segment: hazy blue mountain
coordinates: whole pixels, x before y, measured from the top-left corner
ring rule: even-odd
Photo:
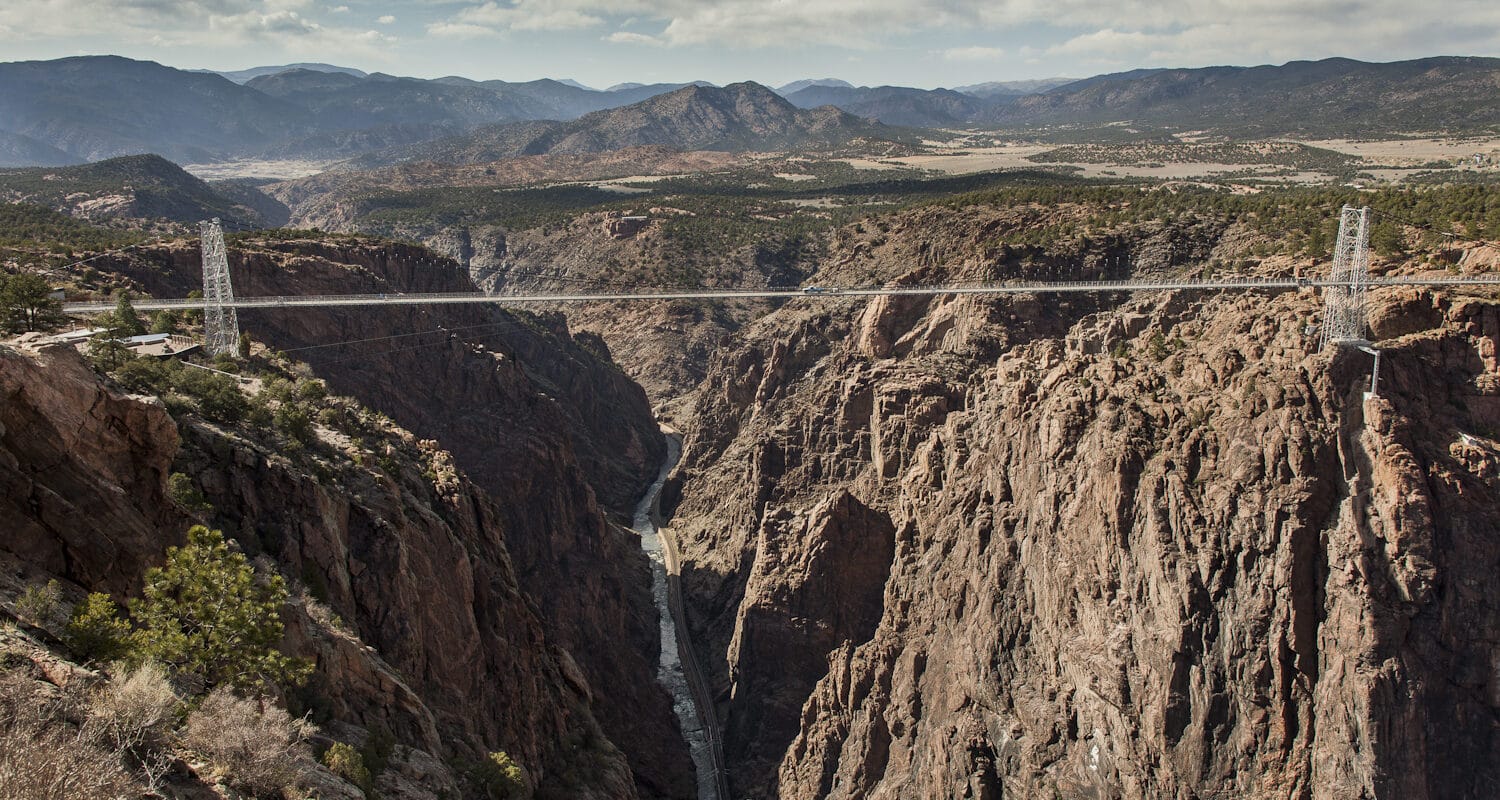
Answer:
[[[955,91],[985,99],[1016,97],[1045,92],[1070,84],[1076,83],[1078,79],[1072,78],[1057,77],[1052,78],[1010,81],[994,81],[964,86],[952,87]]]
[[[843,80],[830,78],[804,79],[791,82],[775,89],[776,93],[786,96],[813,86],[844,88],[853,88],[853,85]]]
[[[419,122],[428,125],[478,125],[546,117],[552,109],[524,93],[490,85],[458,83],[463,79],[428,80],[398,77],[377,73],[359,77],[347,74],[299,70],[251,79],[246,86],[313,112],[324,129],[354,130]]]
[[[190,70],[194,72],[209,72],[220,75],[236,83],[244,84],[255,78],[296,70],[307,70],[321,72],[349,74],[358,77],[364,77],[367,73],[357,69],[322,63],[308,63],[304,62],[277,66],[263,66],[234,71]]]
[[[590,112],[627,105],[681,88],[687,84],[669,84],[639,85],[616,91],[602,91],[583,87],[575,82],[541,79],[525,82],[511,82],[500,80],[477,81],[459,77],[446,77],[435,80],[448,85],[482,87],[504,94],[527,97],[539,104],[536,111],[526,119],[571,120]]]
[[[154,63],[111,56],[86,56],[47,61],[0,63],[0,122],[8,132],[24,136],[81,160],[94,160],[127,154],[155,152],[181,163],[208,161],[258,148],[320,126],[318,120],[306,110],[214,74],[191,73]]]
[[[1005,125],[1098,124],[1129,121],[1148,126],[1215,129],[1247,136],[1314,135],[1347,135],[1402,131],[1477,130],[1500,125],[1500,58],[1438,57],[1391,63],[1370,63],[1338,58],[1273,66],[1148,70],[1093,77],[993,108],[981,121]]]
[[[832,105],[854,115],[880,121],[885,124],[918,127],[938,127],[965,124],[987,109],[987,101],[965,94],[945,89],[927,90],[904,87],[843,87],[823,85],[813,85],[788,95],[787,99],[798,107],[805,108]]]
[[[657,96],[677,91],[691,86],[711,88],[717,88],[714,84],[704,81],[695,81],[690,83],[677,83],[637,84],[631,85],[627,88],[614,87],[610,91],[621,101],[616,105],[612,105],[607,107],[616,107],[635,104]]]
[[[82,159],[30,137],[5,131],[0,131],[0,167],[49,166],[62,166],[82,163]]]
[[[625,105],[631,102],[627,93],[613,93],[584,88],[551,79],[541,79],[527,82],[510,83],[502,81],[486,81],[482,85],[500,91],[512,91],[525,96],[549,110],[545,113],[534,115],[531,119],[570,120],[593,111]]]

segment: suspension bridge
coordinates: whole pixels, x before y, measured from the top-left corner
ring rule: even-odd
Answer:
[[[146,298],[133,303],[137,310],[203,309],[205,316],[205,347],[211,353],[234,353],[238,338],[238,309],[325,308],[395,305],[479,304],[519,305],[609,302],[718,301],[728,300],[943,295],[996,295],[1188,291],[1261,291],[1308,289],[1323,291],[1325,310],[1320,335],[1322,347],[1352,346],[1374,353],[1364,336],[1367,294],[1371,288],[1401,286],[1426,287],[1467,287],[1500,285],[1500,273],[1479,275],[1408,275],[1371,278],[1369,274],[1369,208],[1342,207],[1331,272],[1327,278],[1295,277],[1180,279],[1167,278],[1079,281],[1010,281],[852,287],[825,286],[623,291],[545,292],[527,294],[445,293],[376,293],[362,294],[235,297],[220,220],[201,223],[204,298]],[[62,306],[67,314],[105,313],[114,307],[110,302],[71,302]]]

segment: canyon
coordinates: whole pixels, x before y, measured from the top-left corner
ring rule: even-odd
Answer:
[[[657,679],[677,642],[702,670],[733,797],[1398,798],[1482,797],[1498,782],[1500,605],[1486,589],[1500,561],[1500,302],[1484,292],[1374,289],[1368,331],[1382,352],[1379,392],[1367,397],[1371,360],[1355,348],[1319,349],[1320,297],[1310,291],[980,297],[824,297],[728,306],[588,306],[529,313],[477,307],[243,312],[244,330],[386,421],[378,438],[289,455],[248,431],[176,412],[110,385],[70,351],[49,345],[0,354],[0,471],[10,518],[28,521],[3,543],[12,587],[49,575],[123,599],[194,515],[168,496],[168,476],[182,473],[213,508],[207,520],[305,588],[289,609],[288,650],[316,655],[318,671],[307,693],[333,733],[356,741],[385,730],[403,747],[380,787],[393,798],[461,788],[460,761],[503,747],[525,766],[536,797],[704,797],[692,715]],[[833,286],[1173,275],[1227,263],[1249,274],[1304,274],[1320,265],[1300,255],[1248,256],[1280,234],[1229,216],[1189,213],[1125,220],[1102,231],[1026,237],[1092,220],[1086,204],[978,201],[901,209],[833,228],[814,248],[744,248],[710,266],[717,281]],[[242,295],[493,290],[529,285],[541,263],[580,277],[603,262],[628,275],[662,254],[660,222],[617,236],[607,212],[540,229],[450,229],[421,246],[325,232],[243,236],[231,246],[236,288]],[[196,287],[197,250],[168,242],[95,262],[150,294],[178,296]],[[660,488],[661,547],[676,552],[675,573],[654,573],[637,504]],[[1496,249],[1470,246],[1436,254],[1457,274],[1495,269]],[[652,590],[675,577],[686,629],[664,628]],[[1411,253],[1378,257],[1381,272],[1431,269],[1439,262]],[[682,431],[681,461],[653,487],[670,455],[659,422]]]

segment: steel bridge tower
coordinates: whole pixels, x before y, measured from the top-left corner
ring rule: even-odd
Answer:
[[[1370,210],[1367,206],[1357,209],[1345,204],[1341,211],[1340,224],[1334,251],[1332,271],[1330,278],[1334,285],[1325,287],[1325,308],[1321,333],[1321,348],[1326,349],[1340,345],[1367,346],[1365,338],[1366,318],[1366,298],[1369,281],[1368,219]]]
[[[209,353],[233,355],[237,352],[239,336],[237,309],[233,306],[234,296],[228,266],[226,250],[220,218],[200,222],[202,254],[205,319],[205,347]]]

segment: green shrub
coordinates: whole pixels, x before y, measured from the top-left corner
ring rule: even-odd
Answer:
[[[63,638],[68,647],[81,658],[97,663],[105,663],[128,657],[132,650],[131,627],[118,616],[118,607],[108,595],[98,592],[89,594],[85,600],[76,607],[66,626]]]
[[[369,733],[360,749],[360,753],[365,764],[373,776],[377,777],[385,770],[388,765],[394,749],[395,741],[393,734],[387,729],[383,727],[378,727]]]
[[[295,787],[298,777],[312,766],[305,741],[312,727],[301,720],[293,720],[285,710],[264,700],[238,697],[226,687],[221,686],[210,693],[187,718],[182,737],[184,744],[207,759],[218,774],[259,797],[278,796]]]
[[[259,576],[243,555],[230,551],[221,533],[200,525],[190,528],[186,546],[169,548],[166,565],[146,571],[143,596],[130,605],[138,627],[134,637],[137,657],[159,662],[176,673],[201,681],[206,686],[230,685],[244,689],[261,689],[276,684],[299,684],[311,673],[311,665],[304,660],[291,658],[275,649],[284,631],[279,612],[288,594],[280,575]]]
[[[273,415],[273,421],[278,430],[294,441],[305,445],[311,443],[313,439],[313,426],[311,418],[306,410],[298,406],[290,404],[283,404],[276,409]]]
[[[273,413],[266,401],[263,392],[250,398],[248,402],[245,420],[253,426],[260,428],[268,428],[273,424],[274,418]]]
[[[1166,339],[1161,331],[1154,331],[1148,341],[1148,352],[1151,358],[1156,361],[1160,361],[1166,357],[1169,353]]]
[[[199,408],[204,415],[217,421],[233,424],[243,418],[249,408],[248,402],[239,388],[236,380],[228,376],[179,365],[174,375],[175,388],[198,401]]]
[[[194,484],[191,478],[183,473],[175,472],[168,477],[168,491],[173,500],[185,509],[196,514],[206,514],[212,511],[213,507],[202,493]]]
[[[119,369],[125,364],[135,360],[136,356],[131,350],[109,336],[99,335],[89,341],[87,354],[90,361],[96,369],[102,372],[114,372]]]
[[[153,358],[137,358],[132,357],[118,366],[113,373],[115,380],[131,390],[146,393],[163,394],[173,389],[172,371],[167,362]]]
[[[57,580],[53,579],[41,585],[35,584],[27,586],[20,594],[15,602],[16,612],[23,620],[42,628],[52,628],[62,623],[66,617],[62,606],[61,589]]]
[[[50,296],[52,286],[43,276],[33,273],[25,273],[11,276],[0,275],[0,326],[11,331],[31,331],[51,329],[61,324],[66,319],[61,312],[61,304]]]
[[[491,753],[475,767],[471,774],[480,789],[488,800],[517,800],[528,796],[528,786],[524,770],[504,750]]]
[[[342,742],[335,742],[323,755],[322,762],[332,772],[360,789],[368,796],[373,792],[373,778],[370,771],[366,766],[361,753],[350,745]]]
[[[297,388],[297,395],[299,399],[311,403],[320,403],[329,395],[323,381],[314,379],[301,382]]]
[[[135,310],[128,293],[122,292],[117,299],[116,307],[110,321],[113,334],[117,337],[125,337],[142,335],[146,333],[146,327]]]
[[[179,332],[179,318],[176,312],[168,310],[158,310],[152,314],[149,329],[149,333],[162,334],[160,333],[174,334]]]

